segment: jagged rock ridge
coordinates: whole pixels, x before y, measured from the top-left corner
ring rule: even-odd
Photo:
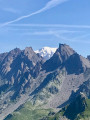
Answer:
[[[5,85],[9,85],[8,88],[7,90],[6,88],[5,98],[4,96],[2,101],[1,99],[1,103],[4,104],[5,100],[6,101],[8,105],[8,101],[16,99],[19,97],[21,98],[22,95],[26,95],[26,94],[30,95],[28,97],[32,98],[32,100],[34,103],[38,103],[35,101],[39,101],[39,103],[47,103],[46,107],[57,107],[60,105],[64,106],[66,101],[71,102],[69,101],[68,100],[72,93],[72,91],[78,90],[81,85],[86,81],[89,79],[89,75],[84,76],[85,71],[90,68],[90,61],[87,59],[81,56],[77,53],[71,48],[68,45],[64,44],[60,44],[59,47],[51,58],[45,62],[41,56],[35,53],[31,47],[27,47],[25,50],[15,49],[11,51],[8,53],[0,55],[1,56],[0,59],[1,59],[0,68],[1,78],[6,79],[7,79],[7,82],[0,87],[2,87]],[[7,95],[6,97],[6,93],[8,93]],[[8,100],[7,98],[8,96]]]

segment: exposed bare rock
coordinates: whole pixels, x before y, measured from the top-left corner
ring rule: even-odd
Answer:
[[[1,63],[7,55],[9,53],[3,53],[1,54],[0,55],[0,65]]]
[[[69,57],[75,53],[75,51],[67,45],[65,44],[59,44],[59,48],[58,48],[53,56],[48,60],[47,60],[43,66],[43,69],[46,69],[46,71],[52,71],[56,69],[62,65]]]
[[[87,68],[90,68],[90,62],[85,58],[76,53],[72,55],[71,55],[67,61],[66,60],[65,64],[62,65],[65,66],[66,69],[69,74],[74,74],[72,73],[79,74],[85,72]]]
[[[17,56],[20,54],[21,50],[18,48],[15,49],[11,51],[6,54],[1,54],[5,56],[2,62],[1,61],[0,70],[1,73],[4,77],[11,69],[11,65]]]
[[[1,59],[0,66],[0,70],[1,82],[4,78],[6,82],[2,85],[0,87],[0,91],[5,85],[6,89],[7,90],[1,91],[0,92],[0,93],[4,92],[2,98],[0,102],[4,105],[4,101],[7,102],[7,106],[11,100],[17,99],[19,97],[21,98],[22,95],[28,94],[30,98],[32,97],[33,104],[34,102],[35,104],[38,100],[38,103],[48,103],[44,106],[47,107],[55,108],[59,106],[62,107],[66,105],[67,103],[71,102],[70,97],[72,95],[72,91],[77,91],[81,89],[82,92],[83,90],[83,85],[85,89],[85,86],[82,84],[87,83],[88,85],[88,82],[87,82],[90,78],[89,73],[90,75],[89,67],[90,69],[90,61],[87,59],[81,56],[77,53],[71,48],[68,45],[64,44],[60,44],[59,47],[51,58],[45,62],[41,56],[35,53],[31,47],[28,47],[24,49],[26,50],[21,50],[17,48],[7,53],[3,54],[0,55],[0,61]],[[88,90],[86,86],[86,92]],[[6,94],[10,92],[12,94]],[[3,105],[3,108],[8,109],[4,107]],[[85,71],[89,70],[88,71],[88,72]]]
[[[90,60],[90,55],[86,57],[88,58],[86,59]]]
[[[85,58],[81,56],[77,53],[71,48],[67,45],[65,44],[60,44],[59,47],[51,59],[47,60],[44,64],[42,68],[48,72],[48,71],[52,71],[57,69],[58,68],[62,69],[63,68],[65,67],[68,74],[75,74],[73,73],[78,74],[82,73],[88,68],[90,68],[90,64],[89,60],[88,60]]]

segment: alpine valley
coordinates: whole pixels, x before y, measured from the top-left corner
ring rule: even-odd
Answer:
[[[30,47],[25,48],[24,50],[20,50],[18,47],[14,49],[9,52],[0,54],[0,120],[90,120],[90,55],[86,58],[80,55],[69,46],[65,44],[59,44],[59,49],[46,47],[37,51],[34,52],[32,48]]]

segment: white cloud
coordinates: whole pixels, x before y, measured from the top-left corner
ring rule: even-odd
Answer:
[[[10,24],[9,26],[23,27],[45,27],[49,28],[47,27],[51,28],[49,27],[54,28],[79,28],[90,29],[90,25],[71,25],[57,24]]]
[[[11,8],[4,8],[1,10],[8,12],[15,13],[19,13],[21,11]]]
[[[51,0],[45,5],[46,6],[41,9],[37,11],[27,15],[23,16],[20,17],[16,19],[2,24],[0,27],[2,27],[12,23],[14,23],[21,20],[32,16],[43,12],[54,7],[67,1],[69,0]]]
[[[12,8],[3,8],[2,10],[13,13],[19,13],[19,10],[16,10]]]
[[[32,32],[28,33],[30,32],[24,34],[28,35],[54,35],[59,34],[59,35],[67,33],[73,33],[82,32],[80,31],[76,31],[64,30],[51,30],[47,31],[42,31],[36,32]]]
[[[51,1],[47,3],[45,7],[41,9],[44,11],[51,8],[63,3],[69,0],[51,0]]]
[[[86,36],[90,36],[90,34],[87,34],[76,37],[69,38],[64,36],[63,34],[58,34],[57,32],[53,34],[54,36],[66,42],[68,41],[69,42],[81,43],[90,44],[90,41],[88,40],[82,39],[85,38]],[[81,39],[80,40],[80,38],[81,38]]]

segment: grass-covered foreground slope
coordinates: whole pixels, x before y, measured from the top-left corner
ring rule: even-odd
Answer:
[[[86,99],[84,95],[82,94],[80,94],[73,102],[65,107],[61,110],[55,114],[52,109],[45,109],[41,106],[40,105],[38,106],[33,105],[29,102],[25,103],[24,105],[20,107],[11,115],[7,116],[8,117],[4,120],[90,120],[90,99]]]
[[[67,120],[65,119],[74,120],[90,120],[90,99],[85,99],[84,97],[78,96],[74,102],[73,102],[69,105],[68,105],[61,110],[61,111],[57,113],[53,116],[49,116],[44,120]],[[65,117],[67,118],[61,118],[61,116]]]
[[[76,102],[77,103],[73,103],[68,106],[67,106],[66,110],[63,111],[63,115],[64,115],[71,120],[87,120],[88,119],[89,120],[90,118],[90,99],[86,99],[88,100],[79,101],[78,103]]]
[[[83,111],[85,112],[83,112],[77,116],[76,120],[80,120],[78,119],[85,120],[90,120],[90,99],[87,99],[86,101],[87,105],[85,110]]]
[[[48,116],[48,115],[51,110],[52,109],[45,109],[40,106],[35,106],[33,105],[29,102],[26,103],[26,104],[20,107],[12,114],[8,115],[6,119],[4,120],[39,120],[43,118],[44,117]]]

